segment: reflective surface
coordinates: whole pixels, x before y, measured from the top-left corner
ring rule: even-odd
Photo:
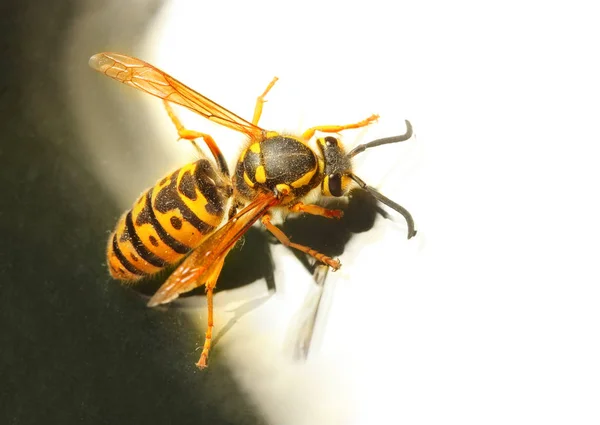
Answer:
[[[598,423],[599,356],[598,331],[600,209],[597,202],[600,80],[595,41],[599,39],[596,15],[581,2],[567,5],[509,1],[497,6],[472,2],[404,3],[274,2],[99,2],[91,1],[3,2],[0,8],[1,38],[0,237],[0,411],[0,423],[163,423],[369,424],[374,423]],[[274,75],[281,77],[265,105],[264,127],[297,130],[313,125],[344,123],[379,112],[382,120],[366,132],[346,136],[347,146],[403,132],[403,119],[411,119],[418,138],[414,144],[372,150],[357,159],[357,175],[412,212],[419,232],[415,243],[405,241],[405,227],[376,215],[372,229],[348,235],[343,223],[286,223],[294,239],[339,254],[343,269],[327,276],[327,320],[316,325],[316,347],[305,364],[292,363],[286,352],[286,334],[313,281],[294,255],[256,230],[230,260],[216,298],[218,342],[206,373],[194,369],[203,330],[203,309],[188,317],[183,307],[202,304],[203,297],[187,298],[179,305],[157,310],[144,307],[145,298],[109,280],[103,263],[105,242],[118,217],[138,194],[164,174],[189,160],[192,151],[180,144],[174,149],[173,133],[160,104],[95,73],[86,66],[90,55],[106,49],[145,58],[242,116],[249,117],[256,96]],[[208,127],[188,115],[182,116],[192,129],[205,130],[231,148],[226,157],[235,157],[241,140]]]
[[[2,78],[4,90],[0,90],[2,113],[0,224],[2,244],[0,251],[1,320],[0,347],[0,422],[8,424],[59,423],[165,423],[258,424],[265,423],[231,378],[227,368],[217,361],[203,374],[194,365],[200,335],[180,311],[148,309],[139,295],[109,280],[104,263],[106,238],[122,208],[100,183],[91,168],[92,161],[82,145],[65,80],[69,67],[87,68],[87,57],[65,64],[64,44],[77,22],[79,2],[22,2],[1,13],[3,55]],[[123,12],[140,20],[129,23],[129,31],[143,30],[143,23],[159,5]],[[106,126],[126,135],[128,126],[117,120],[104,122]],[[123,154],[135,157],[134,153],[123,144]],[[90,102],[100,101],[90,93]],[[92,51],[100,47],[89,44]]]

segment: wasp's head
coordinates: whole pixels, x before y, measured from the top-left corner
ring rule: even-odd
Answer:
[[[339,197],[345,194],[350,183],[351,167],[351,161],[339,139],[332,136],[328,136],[317,139],[317,143],[321,151],[324,163],[324,178],[321,185],[322,195]]]
[[[413,220],[409,212],[401,206],[386,197],[373,188],[369,186],[361,179],[352,172],[351,158],[369,148],[386,144],[402,142],[412,137],[412,127],[409,121],[406,121],[407,131],[402,135],[378,139],[369,143],[359,145],[347,154],[339,138],[328,136],[316,139],[323,158],[323,169],[324,177],[321,186],[322,195],[339,197],[346,194],[353,179],[359,186],[372,194],[376,199],[403,215],[407,221],[408,225],[408,237],[409,239],[416,234]]]

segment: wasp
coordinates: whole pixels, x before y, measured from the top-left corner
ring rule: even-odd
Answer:
[[[181,138],[189,140],[198,148],[194,140],[203,140],[212,154],[212,161],[204,157],[169,174],[141,195],[130,210],[121,217],[108,241],[107,260],[110,273],[115,279],[133,282],[182,261],[147,303],[151,307],[171,302],[181,294],[205,284],[208,308],[208,321],[203,348],[197,367],[206,368],[213,330],[213,293],[226,256],[248,229],[258,220],[284,245],[302,251],[335,271],[341,267],[340,261],[303,245],[293,242],[271,221],[275,212],[307,213],[337,220],[344,214],[341,210],[325,208],[313,203],[305,203],[310,194],[338,197],[346,195],[350,189],[357,186],[370,192],[376,199],[403,215],[407,222],[409,239],[416,234],[412,217],[408,211],[370,186],[352,172],[352,157],[372,147],[405,141],[412,137],[412,125],[406,120],[406,134],[376,140],[358,146],[347,153],[337,133],[342,131],[364,127],[379,119],[376,114],[353,124],[315,126],[299,134],[286,134],[263,129],[258,126],[266,96],[277,80],[276,76],[256,101],[253,117],[249,122],[188,87],[164,72],[139,59],[116,53],[99,53],[90,58],[89,63],[92,68],[118,81],[162,99],[165,107]],[[232,174],[215,140],[208,134],[186,129],[174,113],[171,103],[185,107],[213,122],[242,133],[247,140]],[[317,133],[324,135],[316,138],[316,149],[311,142]]]

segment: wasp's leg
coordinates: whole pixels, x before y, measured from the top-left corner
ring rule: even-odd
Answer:
[[[243,205],[243,204],[238,198],[237,200],[234,196],[234,199],[229,211],[228,216],[228,220],[230,220],[236,215],[238,211]]]
[[[208,356],[211,347],[212,335],[212,331],[214,326],[213,313],[213,291],[220,273],[223,266],[225,256],[223,259],[218,260],[208,278],[206,282],[206,289],[208,313],[207,326],[203,348],[200,359],[196,364],[201,370],[207,367]]]
[[[309,205],[299,202],[288,208],[293,212],[302,212],[314,215],[322,216],[328,218],[333,218],[340,219],[343,215],[343,211],[336,209],[327,209],[317,205]]]
[[[305,131],[303,135],[304,140],[308,140],[312,138],[317,130],[318,131],[328,133],[335,133],[339,132],[343,130],[352,129],[356,129],[364,127],[372,123],[378,119],[380,116],[375,114],[359,122],[351,124],[343,125],[325,125],[313,127]]]
[[[195,139],[202,138],[209,148],[221,172],[225,175],[229,176],[229,172],[227,164],[223,155],[215,141],[210,135],[192,130],[186,129],[178,118],[169,102],[167,100],[163,100],[163,104],[170,118],[177,130],[180,139],[186,139],[193,145],[201,157],[204,157],[204,155],[196,143]]]
[[[263,225],[285,246],[299,250],[311,256],[329,266],[334,270],[338,270],[341,266],[340,260],[334,259],[316,251],[309,247],[291,242],[289,238],[283,233],[283,231],[271,223],[270,219],[271,219],[269,214],[263,216],[262,221]]]
[[[279,78],[275,76],[261,95],[257,97],[252,122],[252,124],[257,125],[259,121],[262,114],[263,105],[266,101],[265,98],[268,93],[272,88]]]

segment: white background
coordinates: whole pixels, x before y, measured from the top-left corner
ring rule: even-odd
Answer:
[[[411,120],[417,137],[403,144],[376,149],[357,157],[356,173],[413,213],[419,235],[406,242],[404,222],[379,221],[374,231],[354,237],[341,258],[343,269],[328,279],[328,320],[319,322],[318,346],[305,365],[290,363],[283,348],[294,316],[310,288],[310,278],[284,248],[276,247],[276,278],[285,288],[242,318],[219,342],[239,381],[274,424],[469,423],[599,423],[600,386],[598,216],[600,86],[599,82],[597,12],[583,2],[319,2],[198,2],[178,0],[163,9],[140,51],[123,53],[141,57],[249,120],[255,99],[275,74],[281,79],[267,98],[261,127],[295,131],[314,125],[354,122],[378,112],[381,121],[367,130],[345,133],[347,146],[404,132],[403,119]],[[184,146],[173,148],[173,131],[158,102],[148,97],[147,101],[165,146],[159,148],[175,167],[190,160],[191,151]],[[188,126],[209,132],[218,140],[241,140],[237,133],[215,127],[182,112]],[[239,295],[217,295],[217,328],[231,318]],[[107,182],[125,209],[145,186],[131,188],[126,197],[118,184]],[[245,299],[263,299],[264,284],[242,290]],[[234,160],[240,143],[233,141],[224,148]],[[146,187],[167,170],[153,170]],[[124,87],[124,97],[139,95]]]

